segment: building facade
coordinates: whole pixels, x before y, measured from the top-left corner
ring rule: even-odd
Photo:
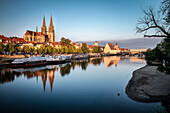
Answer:
[[[25,41],[30,42],[43,42],[41,43],[46,42],[55,42],[55,34],[54,27],[52,19],[52,14],[51,16],[50,23],[48,31],[47,30],[45,19],[45,15],[43,18],[43,24],[41,28],[41,32],[38,32],[38,30],[34,31],[27,30],[23,37]]]
[[[131,50],[124,48],[122,48],[118,47],[118,44],[116,42],[115,46],[111,43],[106,43],[106,45],[104,49],[104,53],[117,54],[121,52],[128,52]]]

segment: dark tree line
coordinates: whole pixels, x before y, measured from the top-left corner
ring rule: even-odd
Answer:
[[[160,3],[160,7],[158,11],[155,11],[154,8],[150,7],[146,9],[143,9],[144,17],[140,18],[139,17],[138,23],[136,27],[137,33],[144,33],[144,37],[162,37],[165,39],[160,43],[153,49],[148,49],[148,50],[145,54],[145,58],[149,65],[150,64],[154,64],[151,62],[159,62],[162,64],[158,66],[158,70],[168,73],[170,73],[170,0],[164,0]],[[149,31],[151,31],[155,34],[150,34],[152,33]],[[153,31],[154,30],[154,33]]]

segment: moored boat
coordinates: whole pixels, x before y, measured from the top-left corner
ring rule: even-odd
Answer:
[[[74,60],[87,59],[91,57],[87,54],[79,54],[77,55],[73,55],[72,58]]]
[[[11,65],[8,66],[12,67],[10,66],[15,67],[22,67],[27,66],[25,67],[32,66],[43,65],[47,64],[46,57],[40,57],[32,56],[28,58],[19,59],[15,59],[12,63],[11,61]]]
[[[58,56],[50,56],[46,57],[46,60],[48,64],[58,64],[68,62],[72,61],[71,60],[71,56],[60,55]]]

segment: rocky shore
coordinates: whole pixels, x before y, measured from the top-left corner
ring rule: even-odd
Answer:
[[[168,98],[169,95],[170,97],[170,75],[168,75],[157,70],[157,66],[149,66],[147,65],[133,72],[133,76],[129,82],[126,87],[126,93],[128,96],[130,98],[136,101],[145,102],[155,102],[162,101]]]

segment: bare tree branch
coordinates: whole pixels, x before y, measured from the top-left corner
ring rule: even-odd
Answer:
[[[159,12],[155,13],[153,8],[151,7],[147,8],[149,9],[143,9],[144,16],[143,18],[139,18],[136,29],[137,31],[135,32],[140,33],[144,33],[144,37],[170,37],[170,33],[168,32],[169,30],[167,25],[166,27],[164,26],[162,21],[163,21],[159,14]],[[153,35],[147,35],[147,32],[152,29],[155,29],[156,31],[157,32]],[[168,0],[164,0],[166,1]]]
[[[164,35],[144,35],[144,37],[167,37]]]

